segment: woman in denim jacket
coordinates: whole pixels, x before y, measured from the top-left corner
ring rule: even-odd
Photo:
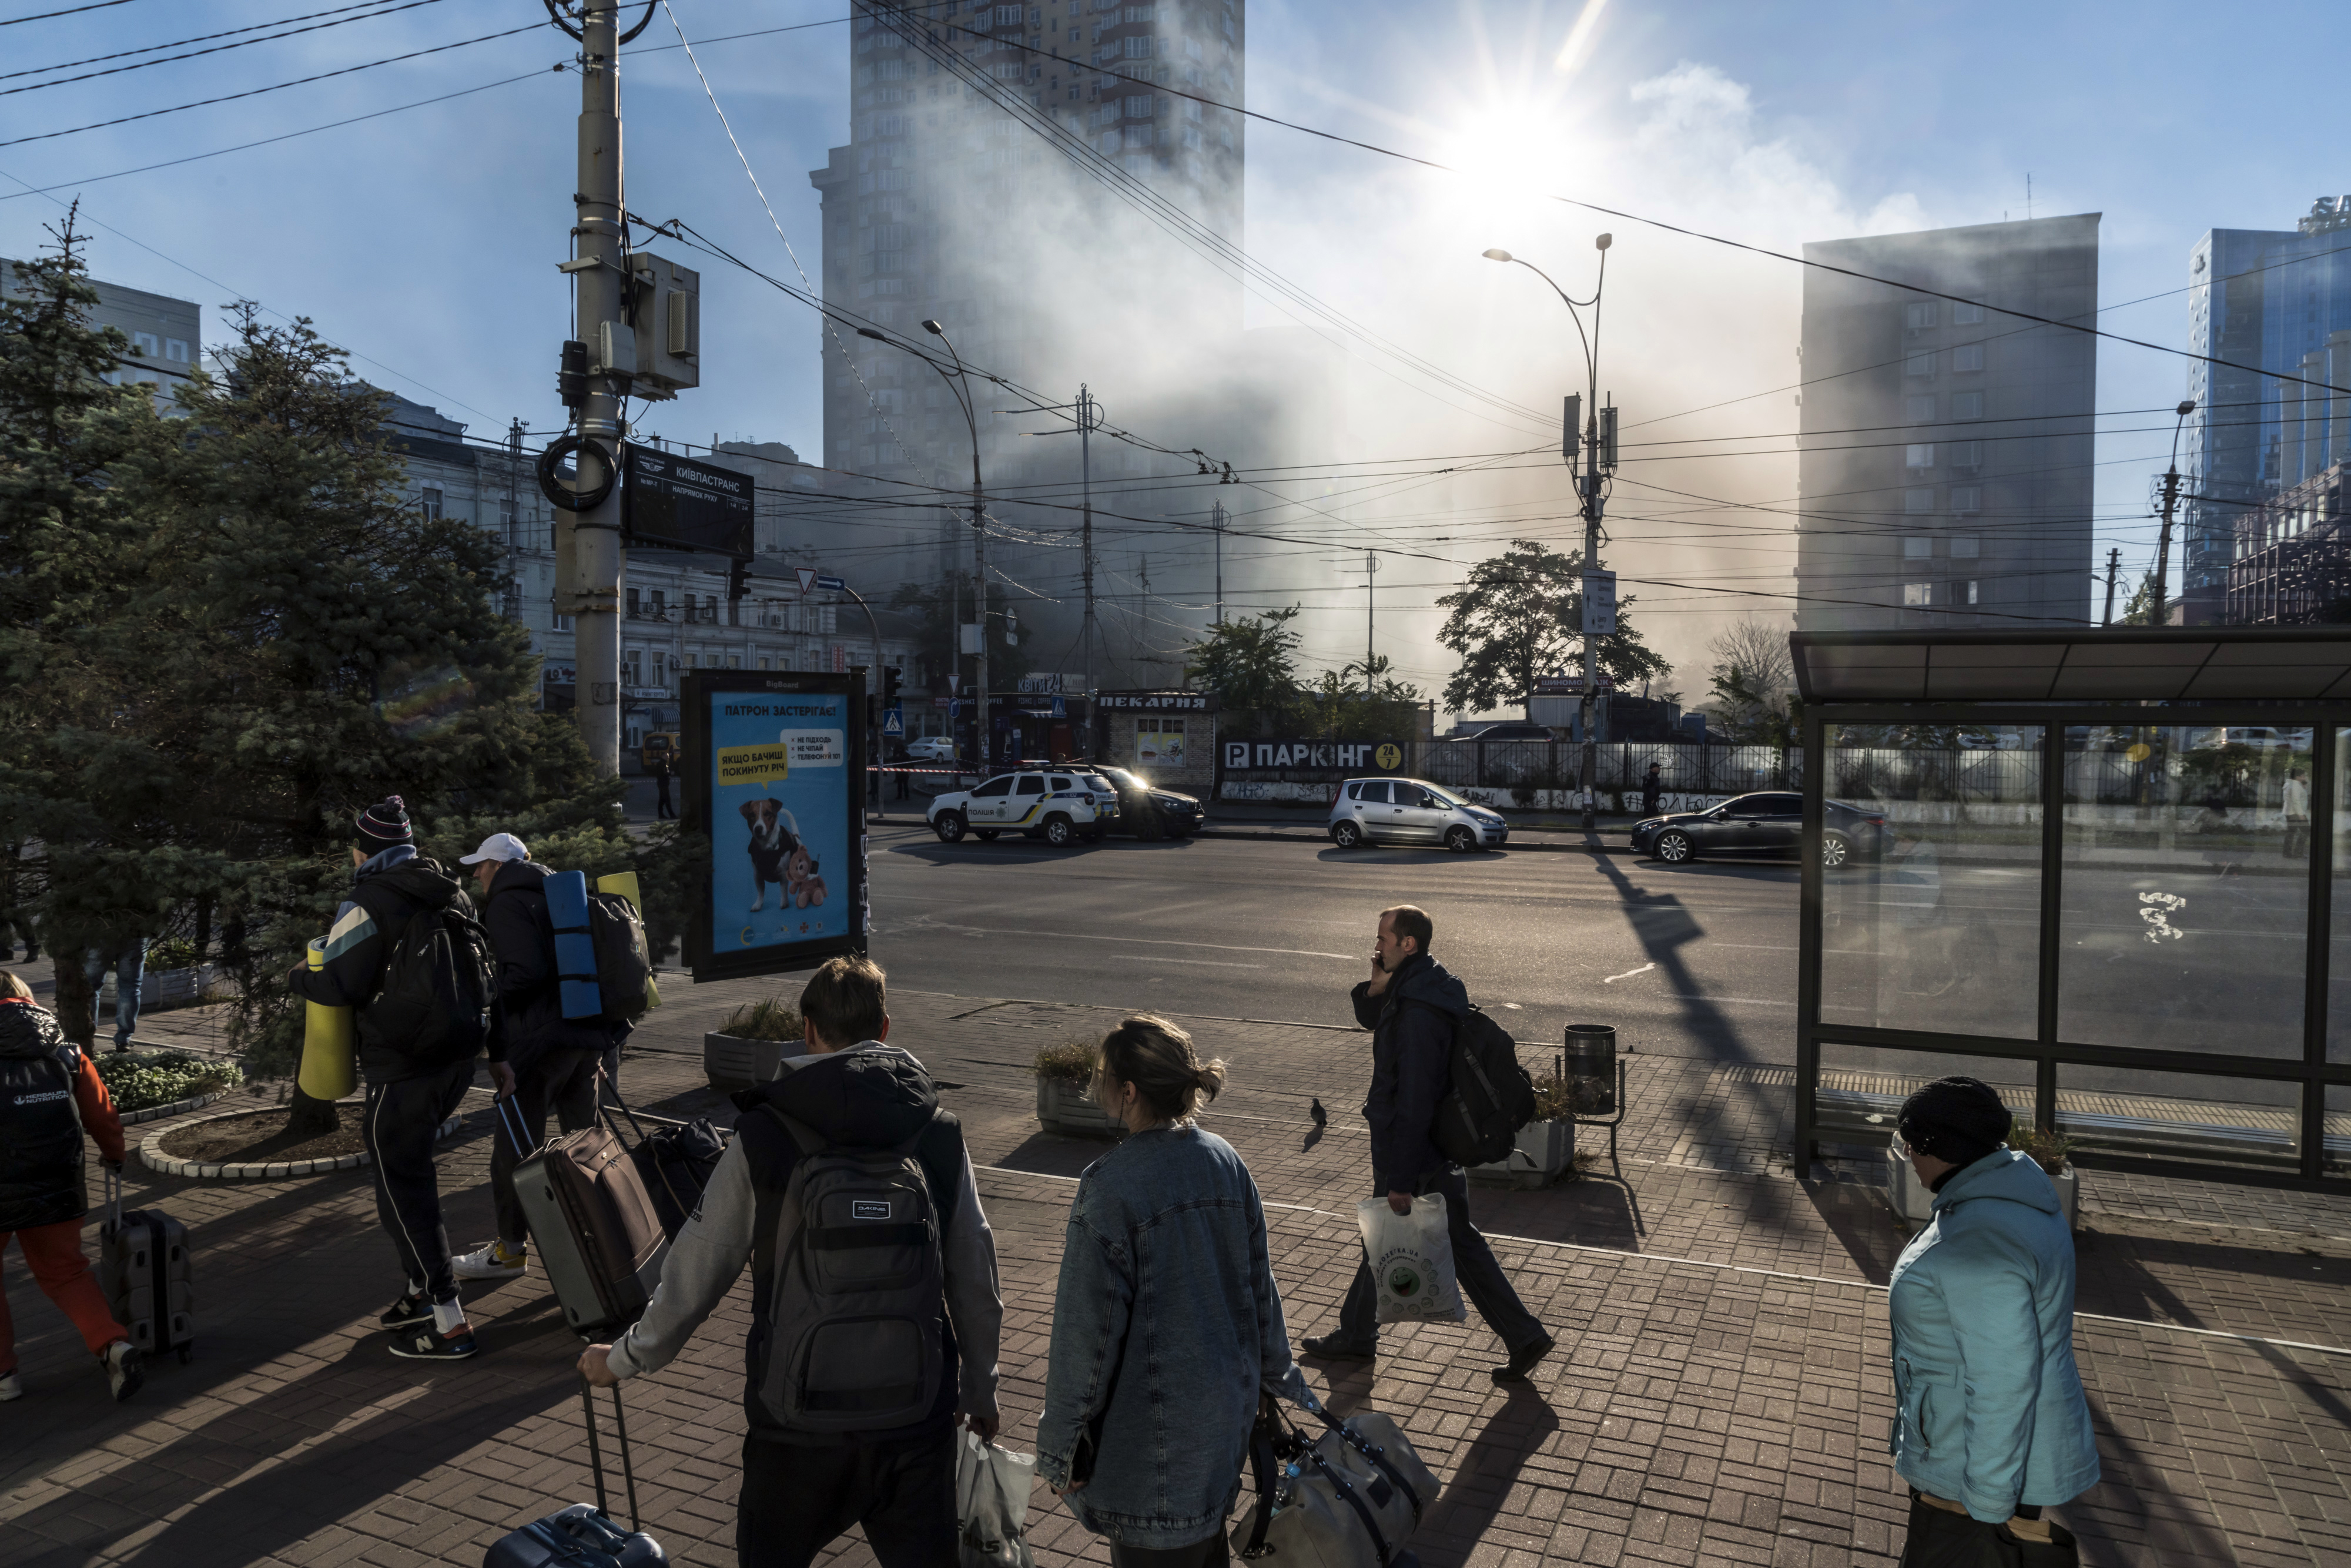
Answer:
[[[1045,1406],[1038,1428],[1039,1471],[1087,1528],[1110,1539],[1113,1563],[1127,1568],[1210,1568],[1228,1562],[1225,1532],[1262,1391],[1304,1402],[1307,1387],[1291,1357],[1258,1188],[1236,1151],[1192,1121],[1203,1096],[1213,1099],[1226,1078],[1223,1061],[1199,1062],[1188,1034],[1163,1018],[1127,1018],[1100,1047],[1093,1093],[1104,1111],[1127,1127],[1128,1138],[1085,1170],[1071,1210],[1054,1315]]]

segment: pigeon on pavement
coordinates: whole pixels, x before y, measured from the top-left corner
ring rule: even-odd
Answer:
[[[1310,1106],[1310,1115],[1317,1126],[1327,1124],[1327,1112],[1322,1105],[1318,1098],[1311,1098]]]

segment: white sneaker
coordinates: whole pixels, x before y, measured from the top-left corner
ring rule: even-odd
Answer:
[[[9,1402],[21,1398],[25,1393],[20,1375],[13,1371],[5,1375],[0,1375],[0,1402]]]
[[[475,1250],[455,1259],[452,1269],[456,1277],[468,1280],[510,1280],[519,1278],[528,1272],[527,1252],[507,1253],[502,1241],[494,1239]]]
[[[115,1341],[99,1357],[108,1375],[113,1398],[118,1402],[127,1401],[143,1385],[144,1371],[142,1358],[130,1341]]]

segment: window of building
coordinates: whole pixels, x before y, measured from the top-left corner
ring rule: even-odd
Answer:
[[[625,590],[626,615],[632,619],[640,618],[642,613],[641,598],[641,590],[632,587]]]
[[[1153,113],[1155,98],[1151,95],[1132,95],[1125,98],[1122,106],[1123,114],[1128,118],[1150,118]]]
[[[726,656],[726,667],[738,669],[742,667],[742,659],[740,653],[731,653]]]
[[[1930,328],[1936,325],[1938,302],[1931,300],[1913,300],[1905,304],[1905,326],[1913,330]]]
[[[1935,508],[1936,491],[1932,486],[1915,486],[1905,490],[1905,512],[1910,515],[1919,515],[1932,513]]]
[[[161,357],[161,341],[157,335],[135,330],[131,335],[133,353],[141,357]]]
[[[1933,554],[1933,542],[1930,537],[1920,535],[1914,535],[1904,539],[1903,554],[1906,560],[1931,559]]]
[[[1936,399],[1933,393],[1909,395],[1907,399],[1906,417],[1908,423],[1929,423],[1934,420],[1936,410]]]
[[[1956,303],[1951,308],[1951,322],[1956,325],[1980,324],[1985,319],[1985,308],[1981,304]]]
[[[559,632],[569,632],[574,630],[574,619],[569,615],[559,612],[551,615],[551,628]]]
[[[1907,467],[1916,470],[1931,469],[1935,464],[1935,443],[1912,443],[1905,445],[1905,461]]]
[[[1934,374],[1936,363],[1936,352],[1929,350],[1911,353],[1907,356],[1905,363],[1905,374],[1913,377],[1930,377]]]
[[[622,668],[622,678],[624,685],[631,687],[641,687],[643,684],[642,677],[642,650],[631,649],[623,652]]]
[[[168,361],[184,363],[189,362],[191,356],[189,344],[184,340],[168,339],[164,341],[163,357]]]
[[[1952,370],[1956,372],[1980,372],[1985,367],[1985,350],[1983,343],[1958,345],[1952,351]]]
[[[1949,539],[1949,555],[1955,559],[1970,559],[1978,558],[1980,552],[1980,540],[1976,536],[1956,535]]]
[[[653,616],[656,619],[664,618],[666,613],[665,591],[661,589],[652,589],[650,592],[650,604]]]
[[[1973,485],[1954,485],[1950,491],[1951,508],[1955,513],[1972,514],[1981,511],[1981,486]]]
[[[1927,607],[1930,605],[1932,584],[1928,582],[1907,582],[1903,585],[1903,603],[1905,607]]]
[[[425,486],[420,492],[420,510],[427,520],[440,520],[444,515],[444,494],[440,488]]]
[[[1948,443],[1947,459],[1950,466],[1957,470],[1972,471],[1982,467],[1984,444],[1980,440]]]
[[[717,621],[717,601],[716,596],[705,596],[702,620],[706,622],[715,624]]]
[[[1975,580],[1968,580],[1954,586],[1954,593],[1959,602],[1972,606],[1980,602],[1979,581]]]
[[[1985,397],[1981,391],[1955,392],[1951,398],[1951,417],[1955,420],[1976,420],[1983,417]]]

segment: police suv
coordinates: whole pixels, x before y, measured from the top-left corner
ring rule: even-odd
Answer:
[[[1116,791],[1106,779],[1090,771],[1036,768],[1001,774],[967,790],[935,796],[927,812],[927,821],[942,842],[956,843],[969,833],[987,842],[1009,831],[1061,847],[1076,841],[1096,841],[1115,823],[1118,813]]]

